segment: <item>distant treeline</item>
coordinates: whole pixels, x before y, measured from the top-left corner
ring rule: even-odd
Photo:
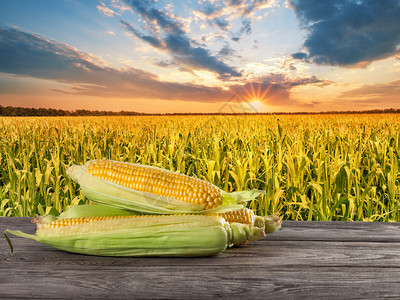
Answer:
[[[147,115],[143,113],[125,111],[115,112],[112,111],[84,110],[85,109],[72,111],[58,109],[44,108],[29,108],[21,107],[5,106],[7,107],[0,106],[0,116],[128,116]]]
[[[263,113],[227,113],[223,112],[211,113],[162,113],[158,114],[127,111],[122,111],[116,112],[110,111],[88,110],[79,110],[71,111],[58,109],[44,108],[31,108],[7,106],[5,107],[0,105],[0,116],[133,116],[176,115],[306,115],[329,114],[370,114],[393,113],[400,113],[400,109],[396,109],[392,108],[388,109],[378,109],[358,111],[335,111],[313,112],[285,112]]]

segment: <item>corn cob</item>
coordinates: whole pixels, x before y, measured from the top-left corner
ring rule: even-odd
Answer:
[[[81,189],[87,198],[95,202],[148,214],[206,213],[220,213],[239,209],[244,207],[243,203],[252,199],[265,192],[257,190],[244,191],[232,193],[226,193],[211,183],[174,172],[154,167],[107,160],[95,160],[87,162],[84,166],[73,165],[66,171],[69,177],[80,185]]]
[[[225,219],[227,222],[232,223],[234,222],[241,223],[245,224],[254,225],[255,217],[254,212],[251,210],[247,208],[243,208],[238,210],[221,213],[216,214]]]
[[[72,206],[57,217],[51,216],[52,215],[40,216],[34,220],[37,225],[50,223],[56,220],[75,219],[79,219],[91,217],[114,217],[136,215],[139,213],[120,209],[106,205],[94,204],[89,205],[82,205]],[[266,216],[261,216],[255,215],[253,211],[247,208],[243,208],[239,210],[215,214],[218,216],[223,218],[227,223],[239,223],[256,226],[263,229],[268,234],[277,231],[281,226],[281,220],[278,215]]]
[[[187,202],[201,204],[203,209],[215,208],[222,204],[222,192],[219,188],[208,182],[195,178],[165,170],[143,166],[103,160],[98,160],[87,163],[87,170],[88,173],[103,180],[109,181],[126,187],[137,190],[155,194],[161,196],[170,197]]]
[[[222,252],[229,246],[259,239],[265,236],[263,229],[249,225],[238,223],[229,223],[219,216],[201,215],[176,215],[158,216],[95,217],[59,220],[46,224],[37,219],[38,227],[35,235],[27,234],[20,231],[5,230],[4,234],[13,252],[12,244],[7,235],[9,233],[22,237],[29,238],[65,251],[91,255],[116,256],[180,256],[184,257],[217,255]]]

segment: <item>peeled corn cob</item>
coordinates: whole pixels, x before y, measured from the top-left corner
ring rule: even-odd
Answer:
[[[208,182],[195,178],[190,177],[185,175],[151,167],[104,160],[97,160],[87,163],[87,169],[88,173],[103,180],[109,181],[129,188],[155,194],[160,196],[169,197],[191,203],[201,204],[203,209],[215,208],[222,204],[222,191],[214,185]]]
[[[228,222],[230,223],[235,222],[254,225],[255,217],[254,212],[251,210],[247,208],[241,208],[243,209],[216,214],[219,216],[223,218]]]
[[[29,238],[65,251],[92,255],[117,256],[209,256],[221,253],[229,246],[259,239],[265,236],[264,229],[250,225],[238,223],[229,223],[219,216],[201,215],[175,215],[159,216],[150,215],[146,216],[94,217],[58,220],[50,223],[40,223],[40,218],[36,219],[38,227],[35,235],[27,234],[20,231],[6,230],[4,233],[12,249],[12,244],[7,236],[7,232],[22,237]]]
[[[211,183],[174,172],[154,167],[107,160],[95,160],[87,162],[84,166],[73,165],[67,171],[68,176],[80,185],[81,189],[87,198],[96,202],[148,214],[206,213],[220,213],[239,209],[244,207],[243,203],[252,199],[265,192],[257,190],[244,191],[232,193],[226,193]]]

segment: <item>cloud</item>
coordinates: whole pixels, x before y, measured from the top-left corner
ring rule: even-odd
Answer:
[[[220,78],[227,78],[225,76],[240,77],[241,73],[229,66],[216,56],[212,55],[208,49],[196,45],[186,34],[182,28],[183,26],[176,20],[171,18],[170,14],[166,15],[162,10],[153,8],[154,1],[131,1],[127,4],[131,5],[132,9],[142,16],[148,23],[153,24],[153,27],[148,27],[148,34],[142,34],[130,24],[124,20],[120,23],[137,37],[156,48],[169,53],[173,58],[175,62],[182,64],[187,68],[206,70],[220,74]],[[154,22],[157,26],[156,30],[154,27]]]
[[[219,56],[224,57],[231,57],[235,55],[236,55],[236,51],[232,48],[230,47],[228,43],[225,43],[225,44],[220,50],[218,53]]]
[[[302,52],[297,52],[299,53],[293,53],[291,56],[292,58],[300,60],[305,60],[307,58],[307,54]]]
[[[206,22],[217,27],[219,29],[226,31],[234,26],[228,22],[238,19],[241,19],[241,28],[231,33],[231,41],[239,41],[243,35],[250,35],[252,32],[252,24],[255,19],[255,13],[263,9],[269,8],[275,5],[275,2],[271,0],[255,0],[251,1],[235,0],[229,1],[202,1],[198,10],[201,19]]]
[[[170,68],[175,68],[183,72],[188,72],[193,74],[193,72],[192,71],[181,66],[179,64],[172,60],[164,60],[156,58],[152,58],[148,60],[153,64],[159,67],[167,68],[172,69]]]
[[[211,16],[211,17],[215,14],[216,14],[222,9],[221,5],[222,3],[213,4],[208,1],[204,1],[201,5],[199,12],[200,12],[209,17]]]
[[[260,81],[248,83],[241,87],[242,93],[246,99],[250,102],[254,100],[258,100],[268,105],[277,106],[282,106],[291,104],[293,101],[290,97],[290,92],[288,88],[284,86],[284,84],[277,82],[271,82],[269,78],[264,78]]]
[[[80,68],[86,64],[92,64],[91,59],[88,55],[85,56],[74,48],[70,46],[43,38],[39,36],[23,32],[16,29],[0,29],[0,55],[1,59],[0,70],[2,72],[27,75],[42,78],[52,78],[55,72],[66,71],[71,67]]]
[[[99,2],[96,8],[103,14],[108,17],[112,17],[116,15],[118,15],[120,14],[116,12],[106,6],[103,2]]]
[[[251,101],[256,99],[261,101],[270,106],[284,106],[303,105],[291,97],[291,90],[296,87],[300,86],[311,85],[322,86],[331,83],[324,80],[319,79],[315,76],[306,77],[290,78],[283,74],[272,74],[256,79],[252,82],[247,83],[241,87],[243,96]]]
[[[235,77],[240,77],[241,74],[230,67],[216,57],[211,55],[207,49],[200,47],[192,47],[189,41],[184,36],[180,35],[168,35],[165,39],[166,46],[173,54],[175,60],[180,62],[187,66],[191,66],[195,68],[213,71],[217,73],[221,76],[228,75]]]
[[[400,80],[390,81],[392,82],[373,84],[365,84],[360,86],[360,87],[342,92],[336,99],[329,100],[330,107],[335,107],[335,110],[349,110],[349,106],[351,110],[364,110],[381,109],[398,108],[400,100]]]
[[[164,67],[168,68],[170,67],[174,67],[179,66],[174,61],[164,60],[155,59],[153,60],[152,61],[153,64],[158,66],[160,67]]]
[[[314,63],[330,65],[364,67],[373,61],[385,58],[399,54],[400,36],[400,5],[398,0],[382,0],[378,1],[366,0],[315,1],[290,0],[291,7],[293,8],[302,27],[308,31],[308,35],[303,45],[306,53],[295,53],[293,57],[301,59],[307,58]]]
[[[216,25],[221,29],[226,30],[228,29],[230,24],[227,20],[220,18],[215,18],[214,21],[215,25]]]
[[[165,82],[160,81],[156,75],[142,70],[133,68],[117,69],[104,66],[97,62],[90,56],[68,45],[44,38],[40,36],[13,29],[0,29],[0,55],[2,59],[0,65],[0,72],[33,77],[37,78],[54,80],[73,85],[71,91],[62,91],[66,93],[106,97],[137,98],[153,98],[170,100],[175,99],[183,99],[189,101],[200,101],[208,102],[218,101],[226,96],[227,92],[219,88],[203,86],[189,83],[185,84]]]
[[[142,17],[151,23],[153,20],[166,32],[177,34],[184,34],[184,31],[182,29],[183,25],[178,22],[178,21],[171,18],[160,9],[153,8],[155,1],[151,0],[133,0],[129,1],[125,1],[127,5],[128,5]]]
[[[148,43],[153,47],[161,49],[165,47],[165,43],[161,40],[153,36],[148,35],[144,35],[138,32],[132,25],[125,21],[121,20],[121,22],[120,23],[127,29],[137,37],[142,40]]]
[[[356,89],[350,90],[342,93],[338,98],[344,99],[355,100],[359,102],[372,103],[394,102],[394,103],[398,104],[400,100],[400,80],[387,83],[371,84],[364,85]]]
[[[242,20],[242,25],[239,32],[239,35],[242,35],[244,33],[248,35],[250,35],[252,31],[251,24],[251,20],[248,18],[246,18]]]
[[[107,67],[98,59],[71,46],[33,34],[14,29],[0,29],[0,72],[41,79],[46,79],[64,83],[70,85],[71,89],[56,89],[60,93],[76,95],[86,95],[109,98],[183,100],[188,101],[213,102],[226,102],[235,91],[249,89],[252,83],[247,83],[243,86],[239,83],[228,87],[211,87],[192,83],[162,82],[157,75],[138,69],[129,67],[124,69]],[[253,84],[259,85],[266,97],[268,104],[273,105],[288,105],[295,102],[290,97],[291,89],[300,85],[319,84],[323,82],[314,76],[310,77],[290,79],[281,74],[271,74],[262,78],[255,79]],[[161,66],[174,64],[174,62],[164,61],[153,62]]]

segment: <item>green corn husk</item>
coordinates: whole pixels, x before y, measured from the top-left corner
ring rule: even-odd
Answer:
[[[281,228],[282,222],[281,218],[276,214],[273,215],[261,216],[256,215],[255,217],[254,226],[264,229],[265,233],[267,234],[271,234],[277,231]]]
[[[190,203],[169,197],[160,196],[155,194],[136,190],[104,180],[98,178],[88,173],[86,165],[73,165],[67,169],[67,175],[75,182],[79,184],[82,191],[87,198],[94,202],[108,205],[128,210],[136,211],[145,214],[190,214],[194,213],[207,214],[219,213],[241,209],[245,206],[245,202],[252,200],[256,197],[266,192],[260,190],[240,191],[241,192],[227,193],[223,192],[223,202],[221,206],[214,208],[204,210],[200,204],[196,204]],[[150,168],[156,167],[146,166]]]
[[[38,219],[38,229],[35,235],[27,234],[20,231],[6,230],[4,234],[12,250],[12,244],[6,233],[35,240],[41,243],[63,250],[71,252],[91,255],[112,256],[158,256],[185,257],[208,256],[216,255],[222,252],[229,246],[259,239],[265,236],[264,229],[239,223],[228,223],[218,216],[200,215],[169,215],[167,216],[136,216],[121,218],[114,218],[73,225],[62,226],[58,228],[43,228]]]
[[[125,216],[138,215],[142,215],[141,213],[133,211],[121,209],[116,207],[100,204],[85,204],[79,205],[71,206],[65,211],[60,214],[57,218],[58,219],[81,218],[86,217],[104,217]]]

